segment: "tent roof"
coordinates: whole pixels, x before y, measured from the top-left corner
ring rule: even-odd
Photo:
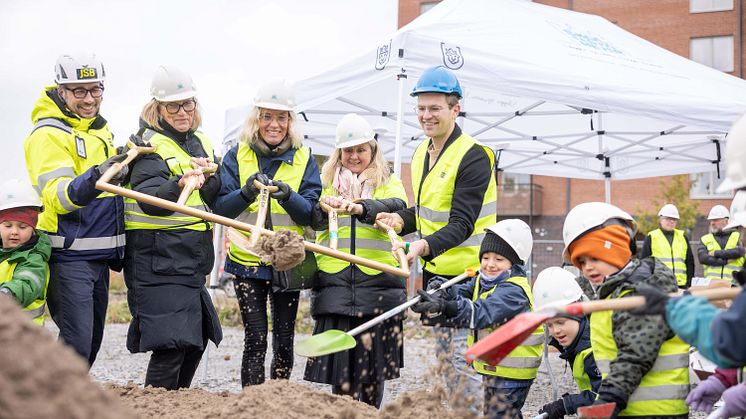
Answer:
[[[403,162],[409,160],[416,146],[424,138],[413,109],[417,101],[408,95],[423,70],[439,63],[455,70],[463,88],[461,127],[483,143],[497,149],[506,141],[511,144],[500,153],[499,168],[511,172],[594,179],[625,179],[713,170],[724,151],[724,136],[733,121],[746,111],[746,82],[674,54],[628,32],[600,17],[518,0],[446,0],[393,34],[376,48],[366,48],[362,54],[323,73],[297,82],[298,109],[306,120],[302,127],[307,142],[317,154],[328,154],[333,146],[335,126],[344,113],[356,112],[366,117],[380,133],[379,139],[388,159],[395,159],[397,118],[400,97],[403,114],[401,146]],[[229,109],[226,118],[226,141],[234,141],[249,107]]]

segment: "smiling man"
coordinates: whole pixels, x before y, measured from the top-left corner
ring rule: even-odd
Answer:
[[[26,164],[31,183],[42,196],[44,209],[39,217],[38,229],[48,233],[52,246],[48,295],[48,304],[53,319],[59,328],[61,339],[92,365],[101,343],[108,300],[109,267],[120,268],[125,246],[122,199],[110,194],[103,194],[95,188],[95,183],[108,168],[127,157],[116,153],[107,121],[98,114],[103,97],[105,73],[103,64],[92,54],[79,55],[60,55],[55,66],[56,85],[45,87],[32,112],[33,130],[24,143]],[[115,183],[121,182],[126,174],[126,168],[111,180]]]

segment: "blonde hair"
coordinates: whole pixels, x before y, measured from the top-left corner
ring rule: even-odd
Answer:
[[[388,162],[383,159],[383,154],[378,146],[377,140],[373,139],[367,143],[371,148],[372,155],[370,165],[375,165],[375,172],[372,179],[374,188],[387,183],[391,172]],[[341,165],[342,148],[335,148],[327,160],[323,165],[321,169],[321,178],[323,187],[326,187],[332,183],[337,165]]]
[[[264,108],[254,106],[247,117],[241,132],[239,136],[239,140],[250,146],[260,140],[259,127],[259,121],[261,112]],[[287,132],[287,136],[290,139],[292,148],[301,148],[303,137],[297,129],[296,123],[297,117],[294,111],[287,111],[289,116]]]
[[[144,107],[141,113],[140,118],[147,123],[151,127],[163,131],[164,129],[159,122],[161,118],[159,110],[159,106],[167,102],[161,102],[155,99],[151,99]],[[193,118],[190,130],[196,131],[201,125],[202,118],[201,117],[201,107],[198,101],[197,106],[193,112]],[[194,98],[195,102],[196,98]]]

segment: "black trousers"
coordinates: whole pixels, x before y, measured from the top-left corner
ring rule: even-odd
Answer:
[[[265,380],[265,371],[264,364],[267,348],[268,323],[267,310],[267,300],[269,299],[271,312],[272,326],[273,358],[271,364],[270,378],[275,379],[289,379],[292,371],[294,360],[293,348],[294,330],[300,292],[272,292],[271,281],[252,278],[245,278],[237,277],[234,282],[245,332],[243,357],[242,357],[241,380],[243,386],[262,384]]]
[[[145,386],[149,386],[164,388],[168,390],[175,390],[181,388],[189,388],[198,366],[207,343],[206,341],[202,349],[194,347],[187,349],[179,349],[157,350],[153,351],[149,363],[146,375]]]
[[[381,381],[376,383],[350,383],[349,385],[339,386],[333,385],[332,390],[333,394],[342,395],[349,395],[355,400],[374,406],[375,408],[380,409],[384,394],[385,386],[385,381]]]

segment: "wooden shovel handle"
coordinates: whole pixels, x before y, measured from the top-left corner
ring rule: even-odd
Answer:
[[[266,220],[268,204],[269,204],[269,188],[265,187],[264,188],[260,188],[260,192],[258,197],[257,214],[257,218],[255,224],[255,226],[259,228],[263,228]],[[256,246],[259,241],[260,235],[256,235],[252,234],[251,238],[250,243],[252,247]]]
[[[399,241],[399,237],[395,230],[390,226],[384,223],[379,220],[378,219],[375,223],[377,227],[385,231],[389,237],[392,244],[393,244]],[[397,249],[396,255],[402,269],[409,271],[409,263],[404,250],[400,248],[401,249]]]
[[[233,219],[221,216],[205,211],[190,207],[125,188],[110,184],[99,180],[96,184],[97,189],[132,199],[172,211],[231,227],[254,234],[273,236],[275,232],[261,228]],[[306,250],[321,254],[395,275],[404,277],[408,276],[410,272],[379,262],[349,254],[310,242],[304,240],[303,244]]]
[[[606,311],[611,310],[615,311],[622,310],[628,310],[640,307],[645,304],[645,298],[642,296],[627,297],[576,303],[571,304],[560,310],[572,315],[580,315],[600,311]],[[713,300],[734,299],[741,291],[741,287],[735,288],[721,288],[691,291],[692,295],[703,297],[709,300]],[[676,293],[671,293],[669,297],[676,297],[680,295]]]
[[[260,182],[256,179],[254,179],[253,183],[256,188],[260,190],[265,189],[267,189],[270,193],[278,191],[279,189],[277,186],[273,185],[267,186]]]
[[[197,184],[197,180],[194,176],[190,176],[186,181],[186,183],[180,194],[178,199],[176,202],[180,205],[184,205],[195,188]]]
[[[155,146],[136,146],[131,141],[127,143],[129,148],[126,153],[127,157],[121,162],[114,164],[101,176],[99,180],[108,183],[111,179],[114,176],[121,171],[123,167],[127,166],[131,162],[140,154],[147,154],[155,151]]]

